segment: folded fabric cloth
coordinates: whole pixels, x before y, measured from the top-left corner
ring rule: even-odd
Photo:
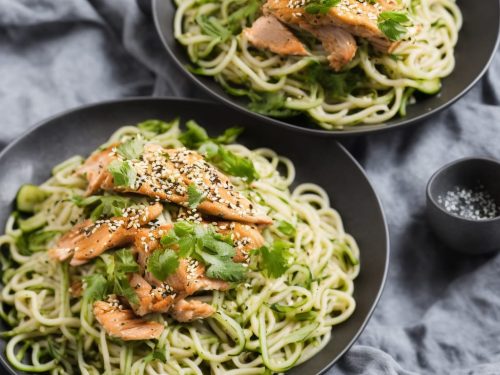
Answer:
[[[492,66],[482,81],[467,95],[451,108],[419,125],[407,129],[353,139],[344,143],[363,165],[380,196],[388,218],[392,246],[390,270],[385,291],[372,319],[358,341],[329,373],[350,375],[408,374],[500,374],[500,350],[498,345],[500,333],[500,256],[467,257],[450,252],[431,234],[424,216],[425,186],[432,173],[442,165],[460,157],[476,155],[500,159],[500,57],[498,53]],[[0,0],[0,109],[2,116],[0,127],[0,147],[4,146],[30,126],[46,117],[81,104],[136,95],[164,95],[205,96],[191,85],[170,61],[158,38],[151,18],[132,0]]]

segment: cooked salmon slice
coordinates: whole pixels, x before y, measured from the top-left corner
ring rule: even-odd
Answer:
[[[85,263],[110,249],[127,245],[134,241],[137,229],[157,218],[163,212],[163,207],[159,202],[153,205],[127,208],[124,212],[124,216],[111,218],[106,220],[97,220],[95,223],[90,220],[86,220],[82,223],[78,224],[60,238],[54,247],[48,251],[49,256],[54,259],[59,261],[63,261],[71,257],[70,265],[74,266],[78,266]]]
[[[308,56],[309,54],[305,47],[297,37],[292,32],[273,16],[269,15],[259,17],[252,25],[250,28],[244,28],[243,33],[252,45],[259,49],[266,49],[271,51],[280,55]]]
[[[261,247],[265,244],[265,240],[257,227],[253,225],[244,224],[236,222],[218,222],[213,224],[215,224],[217,232],[224,235],[230,235],[234,243],[236,250],[236,256],[232,259],[236,262],[247,262],[250,251]]]
[[[305,29],[321,41],[323,47],[328,54],[329,65],[336,71],[339,71],[353,59],[356,53],[357,49],[356,39],[350,33],[336,26],[326,25],[328,26],[314,27],[305,27]]]
[[[102,185],[110,182],[105,180],[112,180],[112,176],[108,169],[108,167],[117,157],[113,150],[119,145],[115,143],[101,151],[97,151],[90,155],[81,167],[77,170],[76,174],[84,177],[88,180],[88,185],[85,193],[85,197],[91,195],[100,190]]]
[[[216,310],[212,306],[208,304],[195,299],[189,300],[182,299],[177,302],[173,307],[170,312],[171,316],[176,320],[180,322],[190,322],[197,319],[202,319],[207,318],[214,314]]]
[[[140,194],[159,200],[166,201],[185,206],[189,204],[188,186],[193,184],[199,192],[203,192],[205,199],[196,207],[200,212],[226,220],[231,220],[259,224],[271,224],[272,220],[266,216],[258,213],[252,203],[239,192],[235,190],[234,186],[225,175],[205,161],[199,153],[184,148],[178,149],[165,149],[158,145],[148,143],[144,148],[142,160],[133,162],[133,167],[137,173],[137,178],[134,186],[116,186],[108,169],[109,164],[118,158],[112,147],[92,155],[77,172],[86,176],[89,186],[86,194],[91,194],[99,190],[105,190]]]
[[[205,266],[194,259],[190,258],[186,258],[184,259],[180,259],[179,267],[175,273],[167,277],[165,284],[170,286],[179,296],[184,297],[191,295],[199,291],[218,290],[225,291],[229,289],[230,284],[227,282],[206,277],[205,272]]]
[[[165,327],[160,323],[151,321],[147,321],[137,317],[132,310],[120,308],[118,300],[111,302],[98,301],[94,303],[93,310],[95,316],[97,320],[110,336],[122,339],[126,341],[135,340],[144,340],[157,339],[162,333]]]
[[[367,1],[361,2],[357,0],[341,0],[340,4],[330,8],[326,14],[311,14],[305,11],[305,7],[301,1],[279,0],[268,0],[263,7],[264,14],[274,16],[282,22],[286,24],[293,25],[303,28],[325,26],[335,26],[341,28],[354,35],[368,40],[375,47],[384,52],[391,52],[398,44],[398,42],[392,42],[386,36],[378,27],[378,18],[379,14],[385,11],[392,11],[400,9],[401,5],[395,0],[387,0],[376,2],[373,4]]]
[[[136,273],[131,275],[129,282],[139,299],[139,304],[130,303],[136,315],[143,316],[149,313],[167,313],[172,305],[173,305],[176,294],[172,293],[164,288],[152,287],[143,277]]]

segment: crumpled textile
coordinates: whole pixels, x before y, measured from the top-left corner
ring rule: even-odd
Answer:
[[[360,137],[343,142],[365,168],[381,199],[388,219],[391,243],[391,263],[385,291],[371,320],[357,342],[329,373],[350,375],[409,374],[500,375],[500,255],[474,257],[457,254],[446,249],[432,234],[425,219],[425,186],[432,173],[446,163],[465,156],[485,156],[500,159],[500,57],[498,53],[489,71],[475,88],[451,108],[419,125],[386,133]],[[157,35],[145,0],[139,0],[142,7],[132,0],[0,0],[0,148],[4,146],[36,122],[70,108],[87,103],[138,95],[169,95],[206,97],[171,63]]]

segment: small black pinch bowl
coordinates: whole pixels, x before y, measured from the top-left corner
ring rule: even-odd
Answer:
[[[444,195],[458,186],[470,189],[475,189],[480,185],[484,191],[490,194],[496,205],[500,208],[500,162],[486,158],[465,158],[453,162],[443,167],[432,176],[427,186],[427,213],[429,224],[437,236],[451,249],[468,254],[484,254],[500,250],[500,215],[494,218],[478,220],[464,218],[449,212],[439,202],[438,197]]]

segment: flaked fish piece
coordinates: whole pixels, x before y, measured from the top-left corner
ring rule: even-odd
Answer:
[[[143,316],[149,313],[167,313],[174,302],[176,294],[165,288],[155,287],[153,288],[143,277],[136,273],[131,275],[129,282],[131,286],[134,290],[139,300],[139,304],[131,304],[134,311],[138,316]]]
[[[350,33],[336,26],[326,25],[328,26],[314,27],[304,27],[304,28],[322,42],[323,47],[328,54],[328,60],[331,67],[336,71],[342,70],[355,56],[357,49],[356,39]]]
[[[93,306],[93,311],[97,320],[110,336],[122,339],[126,341],[139,340],[146,340],[157,339],[162,333],[164,329],[163,324],[157,322],[144,320],[136,316],[132,310],[119,308],[118,301],[112,302],[96,301]]]
[[[117,157],[113,150],[119,145],[115,143],[101,151],[97,151],[88,157],[82,166],[77,170],[76,174],[85,177],[88,182],[88,185],[84,196],[88,196],[92,195],[101,189],[101,186],[109,184],[108,180],[112,180],[112,176],[108,169],[108,167]]]
[[[200,319],[204,319],[209,317],[215,313],[215,309],[210,305],[206,303],[194,299],[188,300],[182,299],[177,302],[172,308],[170,312],[171,316],[176,320],[180,322],[190,322],[194,320]]]
[[[384,52],[391,52],[400,42],[393,42],[378,28],[378,17],[380,13],[387,11],[392,11],[401,9],[401,5],[395,0],[387,0],[376,2],[373,4],[367,1],[361,2],[357,0],[341,0],[340,4],[330,8],[326,14],[311,14],[305,11],[305,4],[300,4],[290,6],[290,0],[268,0],[263,7],[264,14],[274,16],[282,22],[286,24],[297,26],[301,28],[325,26],[336,26],[354,35],[368,40],[377,49]]]
[[[308,56],[309,54],[305,47],[299,39],[286,27],[278,20],[273,16],[269,15],[259,17],[252,25],[252,26],[243,30],[243,34],[253,46],[259,49],[266,49],[278,54],[283,55]]]
[[[230,284],[227,282],[206,277],[205,272],[205,266],[196,260],[191,258],[182,259],[180,258],[179,267],[175,273],[167,277],[164,283],[168,285],[181,297],[189,296],[199,291],[218,290],[225,291],[229,289]]]
[[[201,212],[225,220],[232,220],[251,223],[268,225],[272,223],[271,219],[264,215],[258,214],[252,203],[239,192],[235,190],[234,186],[225,175],[204,160],[199,153],[184,148],[180,149],[165,149],[158,145],[152,144],[145,144],[142,160],[130,162],[137,173],[137,177],[133,186],[116,186],[108,169],[110,163],[118,159],[112,147],[92,155],[79,170],[80,174],[85,175],[88,180],[89,186],[86,192],[91,194],[99,190],[103,190],[141,194],[159,200],[166,201],[185,206],[189,204],[188,186],[192,184],[205,195],[205,199],[196,208]]]
[[[265,244],[265,240],[257,227],[253,225],[239,223],[237,222],[216,222],[215,225],[217,232],[223,235],[230,235],[236,249],[236,256],[232,259],[236,262],[246,262],[248,259],[250,251],[261,247]]]
[[[110,249],[124,246],[133,242],[135,238],[136,230],[140,227],[150,222],[158,217],[163,212],[163,206],[159,203],[156,204],[137,208],[132,207],[126,209],[123,217],[115,217],[105,220],[97,220],[95,223],[90,220],[86,220],[76,226],[60,238],[54,247],[47,252],[51,258],[59,261],[63,261],[71,257],[70,265],[74,266],[78,266],[85,263]]]

